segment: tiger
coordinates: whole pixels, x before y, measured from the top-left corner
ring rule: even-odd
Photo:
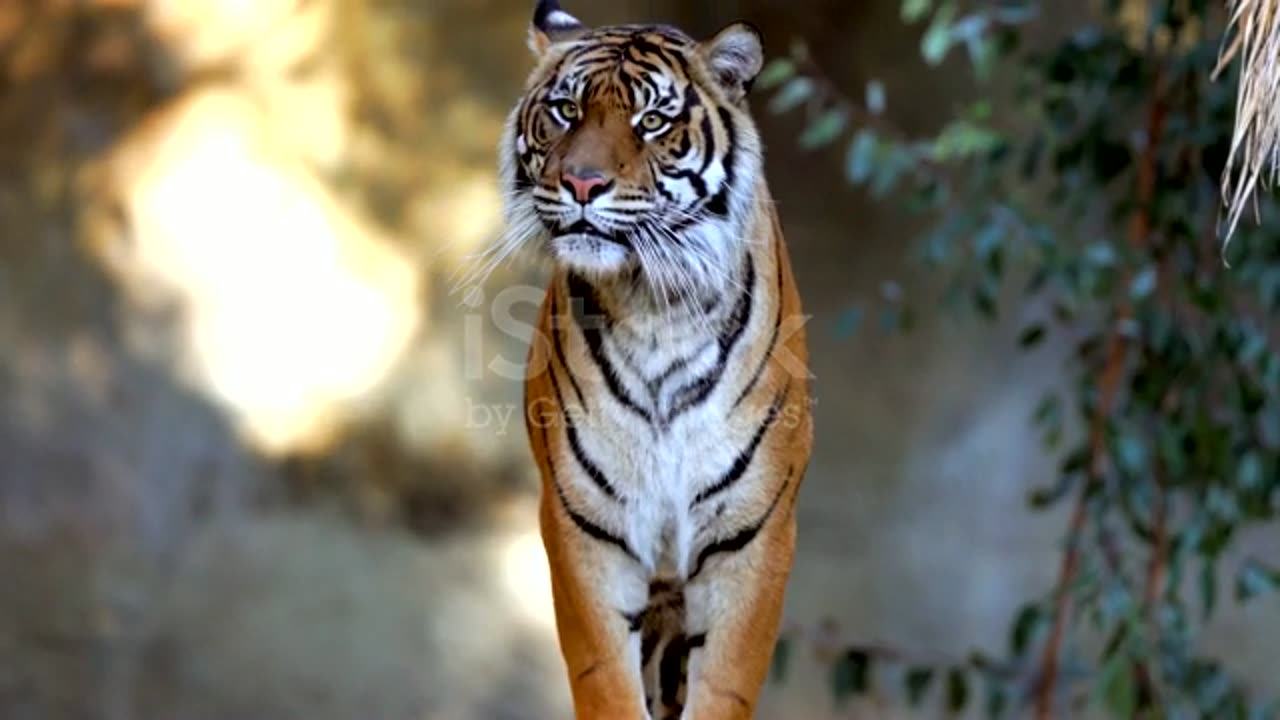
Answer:
[[[499,162],[506,234],[500,245],[531,247],[552,268],[526,361],[523,420],[541,479],[539,526],[549,565],[557,634],[577,719],[750,718],[755,712],[773,654],[795,550],[797,494],[808,465],[813,436],[805,321],[780,223],[764,175],[761,136],[746,107],[748,93],[763,64],[762,38],[754,26],[740,21],[699,42],[670,25],[623,25],[589,28],[552,0],[539,0],[527,35],[535,66],[504,127]]]

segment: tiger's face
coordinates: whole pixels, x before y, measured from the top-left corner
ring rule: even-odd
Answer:
[[[533,237],[562,268],[597,276],[629,273],[644,277],[654,289],[670,294],[716,292],[732,271],[745,243],[743,228],[761,175],[760,141],[743,99],[762,62],[759,35],[746,25],[734,24],[709,41],[697,42],[672,27],[624,26],[589,30],[550,1],[542,1],[536,14],[529,41],[539,59],[525,94],[510,116],[502,149],[508,232],[524,243]]]

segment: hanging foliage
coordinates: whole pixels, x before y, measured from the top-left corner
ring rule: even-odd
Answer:
[[[917,245],[923,262],[946,279],[947,297],[994,319],[1010,308],[1048,308],[1018,334],[1019,346],[1075,345],[1068,360],[1073,386],[1028,409],[1060,467],[1027,498],[1033,511],[1067,504],[1068,524],[1055,587],[1012,617],[1005,657],[916,662],[907,648],[887,652],[854,644],[839,655],[831,680],[839,698],[893,681],[905,701],[962,709],[980,701],[987,717],[1072,717],[1086,706],[1118,717],[1277,718],[1280,709],[1233,677],[1218,658],[1204,656],[1196,635],[1224,602],[1278,602],[1280,558],[1251,556],[1236,541],[1249,526],[1274,524],[1280,507],[1280,324],[1280,230],[1273,196],[1258,192],[1277,147],[1277,18],[1267,2],[1237,0],[1228,15],[1220,0],[1110,0],[1043,49],[1021,48],[1025,24],[1050,6],[1030,0],[902,0],[902,18],[922,28],[921,55],[930,64],[967,60],[985,92],[926,137],[907,137],[885,118],[895,90],[876,81],[858,90],[837,87],[802,45],[766,69],[762,81],[774,112],[804,114],[803,144],[842,156],[848,182],[926,216],[932,223]],[[1223,47],[1245,59],[1240,104],[1235,101],[1239,67],[1214,64]],[[1241,237],[1224,251],[1219,239],[1225,192],[1230,227]],[[1235,225],[1246,198],[1260,207],[1260,223]]]

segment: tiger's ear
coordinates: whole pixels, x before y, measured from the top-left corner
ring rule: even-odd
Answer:
[[[760,33],[752,24],[738,21],[726,27],[710,39],[699,43],[699,51],[711,72],[733,102],[738,102],[750,91],[751,85],[763,67],[763,47]]]
[[[579,20],[560,8],[559,0],[538,0],[529,32],[528,44],[535,56],[541,56],[548,48],[557,43],[575,39],[588,31],[587,27]]]

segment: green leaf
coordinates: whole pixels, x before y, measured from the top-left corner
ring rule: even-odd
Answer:
[[[1053,485],[1034,489],[1028,497],[1028,501],[1032,508],[1039,510],[1046,509],[1062,499],[1075,485],[1076,475],[1071,473],[1063,473]]]
[[[848,115],[844,110],[832,109],[823,113],[811,122],[799,138],[800,147],[807,149],[816,149],[834,142],[845,129],[848,122]]]
[[[998,288],[991,282],[985,279],[974,287],[972,298],[974,308],[988,320],[994,320],[997,316],[997,298]]]
[[[1186,682],[1188,689],[1193,692],[1198,705],[1201,710],[1213,717],[1220,717],[1221,705],[1231,692],[1231,682],[1224,671],[1216,662],[1197,659],[1192,661]],[[1225,717],[1232,717],[1228,712]]]
[[[1137,693],[1130,658],[1122,653],[1113,656],[1103,667],[1100,681],[1101,697],[1114,718],[1136,718]]]
[[[968,702],[969,696],[968,680],[963,668],[957,667],[949,670],[947,681],[947,707],[952,712],[959,712],[963,710]]]
[[[932,4],[932,0],[902,0],[901,11],[901,16],[904,21],[909,23],[918,21],[924,17],[929,11]]]
[[[848,149],[845,166],[846,176],[851,183],[860,184],[867,181],[873,173],[877,147],[877,138],[871,130],[863,128],[856,133]]]
[[[1033,422],[1038,425],[1053,423],[1060,420],[1062,403],[1060,398],[1055,392],[1048,392],[1041,398],[1036,407],[1033,414]]]
[[[1128,626],[1127,620],[1130,619],[1135,609],[1135,604],[1127,586],[1124,582],[1114,581],[1108,581],[1100,588],[1097,608],[1099,615],[1107,625],[1116,624],[1116,632],[1104,652],[1104,656],[1109,656],[1127,636]]]
[[[1099,267],[1111,267],[1115,265],[1118,259],[1114,248],[1109,242],[1103,241],[1099,241],[1090,244],[1085,252],[1085,258],[1092,264]]]
[[[901,175],[912,167],[915,158],[910,151],[902,146],[894,144],[881,144],[877,149],[877,162],[871,185],[872,195],[878,198],[883,197],[894,188]]]
[[[1034,347],[1042,342],[1046,333],[1045,327],[1041,324],[1035,324],[1023,330],[1018,337],[1018,345],[1024,349]]]
[[[842,705],[850,696],[864,694],[867,690],[869,685],[871,660],[867,652],[856,649],[851,649],[842,655],[832,668],[832,683],[834,696],[837,703]]]
[[[1198,580],[1203,619],[1208,620],[1216,606],[1217,592],[1216,561],[1207,558],[1201,565]]]
[[[1146,446],[1140,438],[1132,433],[1124,432],[1117,436],[1115,450],[1118,462],[1121,468],[1136,476],[1143,474],[1148,466],[1148,455]]]
[[[1240,459],[1236,471],[1236,485],[1240,488],[1246,490],[1254,490],[1262,487],[1264,472],[1262,458],[1256,450],[1245,453]]]
[[[774,683],[781,683],[785,678],[789,663],[791,648],[791,639],[787,637],[783,636],[777,640],[771,662],[771,677]]]
[[[989,79],[996,59],[996,49],[990,40],[981,35],[971,35],[965,38],[965,46],[969,56],[971,65],[978,79],[983,80]]]
[[[1020,610],[1013,625],[1010,637],[1010,650],[1014,656],[1021,657],[1028,649],[1033,638],[1046,619],[1043,611],[1037,604],[1028,604]]]
[[[944,11],[948,8],[944,6],[935,16],[933,21],[922,37],[921,44],[921,55],[927,63],[935,66],[941,63],[952,43],[950,20],[954,12],[949,13]]]
[[[1157,272],[1155,267],[1149,265],[1140,270],[1133,278],[1130,284],[1130,297],[1136,301],[1140,301],[1151,295],[1154,291],[1157,285],[1158,277]]]
[[[999,249],[1005,234],[1005,227],[1000,221],[993,221],[985,225],[975,234],[974,241],[975,252],[978,258],[986,261]]]
[[[886,94],[883,84],[878,80],[872,80],[867,83],[865,93],[865,100],[868,111],[876,116],[883,113],[886,107]]]
[[[1009,694],[994,676],[988,676],[986,691],[986,713],[987,717],[994,720],[1003,716],[1008,707],[1009,701]]]
[[[999,133],[968,120],[956,120],[945,126],[933,142],[930,155],[938,162],[945,162],[953,160],[962,160],[993,151],[1003,143],[1004,139]]]
[[[813,96],[816,89],[814,82],[809,78],[801,76],[787,81],[769,103],[769,110],[775,114],[781,114],[790,111]]]
[[[922,702],[934,676],[934,669],[926,667],[916,667],[908,670],[905,677],[905,684],[908,701],[913,707],[918,705]]]
[[[1239,501],[1235,493],[1231,492],[1224,487],[1215,485],[1209,488],[1204,500],[1204,507],[1209,512],[1210,516],[1227,526],[1233,526],[1240,518],[1240,508]]]
[[[1083,472],[1089,468],[1091,460],[1090,448],[1082,447],[1064,458],[1061,464],[1060,472],[1064,474],[1071,474]]]
[[[761,71],[756,80],[756,86],[762,89],[772,89],[793,77],[797,71],[796,64],[789,58],[780,58],[772,61]]]
[[[1237,600],[1242,602],[1253,598],[1261,594],[1273,592],[1280,589],[1280,571],[1269,568],[1254,559],[1248,559],[1236,576],[1235,589],[1235,596]]]

